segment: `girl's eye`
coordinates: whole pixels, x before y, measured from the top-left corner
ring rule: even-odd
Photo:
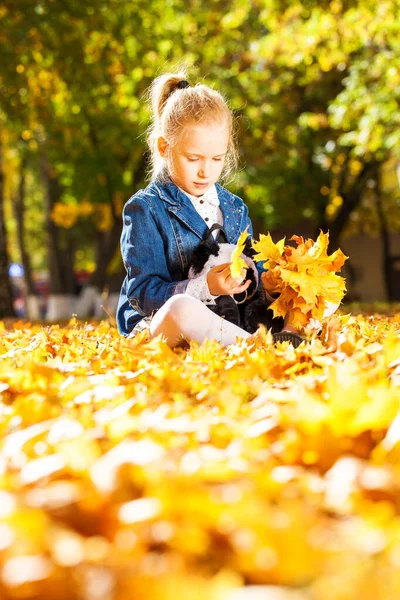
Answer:
[[[213,160],[217,162],[221,162],[222,160],[222,158],[214,158]]]
[[[199,160],[196,158],[189,158],[188,156],[188,161],[191,162],[195,162]]]

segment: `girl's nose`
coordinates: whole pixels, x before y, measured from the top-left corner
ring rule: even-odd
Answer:
[[[209,168],[208,164],[203,164],[200,168],[198,173],[200,177],[205,178],[207,178],[209,175]]]

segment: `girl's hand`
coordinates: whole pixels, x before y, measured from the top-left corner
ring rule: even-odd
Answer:
[[[269,295],[273,297],[278,296],[278,294],[275,289],[276,287],[276,283],[270,271],[267,271],[262,273],[261,278],[264,289]]]
[[[251,283],[251,280],[244,281],[241,279],[235,279],[231,276],[230,269],[231,262],[227,263],[224,263],[211,268],[207,275],[207,281],[210,294],[215,296],[236,294],[244,292],[248,288]]]

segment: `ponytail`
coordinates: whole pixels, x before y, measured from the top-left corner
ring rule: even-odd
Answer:
[[[185,126],[189,123],[202,123],[206,122],[227,123],[230,131],[230,138],[227,155],[225,159],[223,177],[234,170],[237,164],[236,131],[232,113],[222,95],[205,84],[197,84],[191,88],[186,80],[186,70],[182,69],[175,74],[171,73],[163,74],[155,79],[149,90],[148,95],[152,111],[152,121],[148,131],[147,140],[151,151],[152,169],[152,180],[165,173],[165,159],[160,156],[157,146],[158,137],[163,137],[171,148],[177,142]]]
[[[181,81],[186,79],[186,74],[182,71],[177,74],[164,74],[155,79],[151,86],[149,95],[150,95],[153,117],[154,120],[160,120],[162,115],[163,110],[171,94],[178,89],[178,85]]]

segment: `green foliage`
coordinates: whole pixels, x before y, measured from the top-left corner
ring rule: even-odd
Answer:
[[[232,2],[189,0],[152,1],[90,0],[84,3],[74,0],[62,4],[49,0],[38,2],[5,0],[0,9],[0,110],[7,120],[7,125],[34,156],[46,155],[63,190],[62,200],[69,204],[87,203],[111,206],[111,225],[120,221],[121,204],[144,183],[143,155],[149,114],[144,95],[154,77],[184,61],[190,68],[193,82],[203,80],[225,93],[240,122],[240,149],[244,164],[233,187],[250,203],[252,216],[266,229],[311,218],[316,226],[331,225],[362,206],[356,193],[366,185],[366,169],[395,160],[399,153],[400,41],[400,12],[398,0],[339,1],[321,2],[310,0],[236,0]],[[97,236],[96,221],[77,219],[77,237],[90,247]],[[31,162],[39,180],[39,160]]]

